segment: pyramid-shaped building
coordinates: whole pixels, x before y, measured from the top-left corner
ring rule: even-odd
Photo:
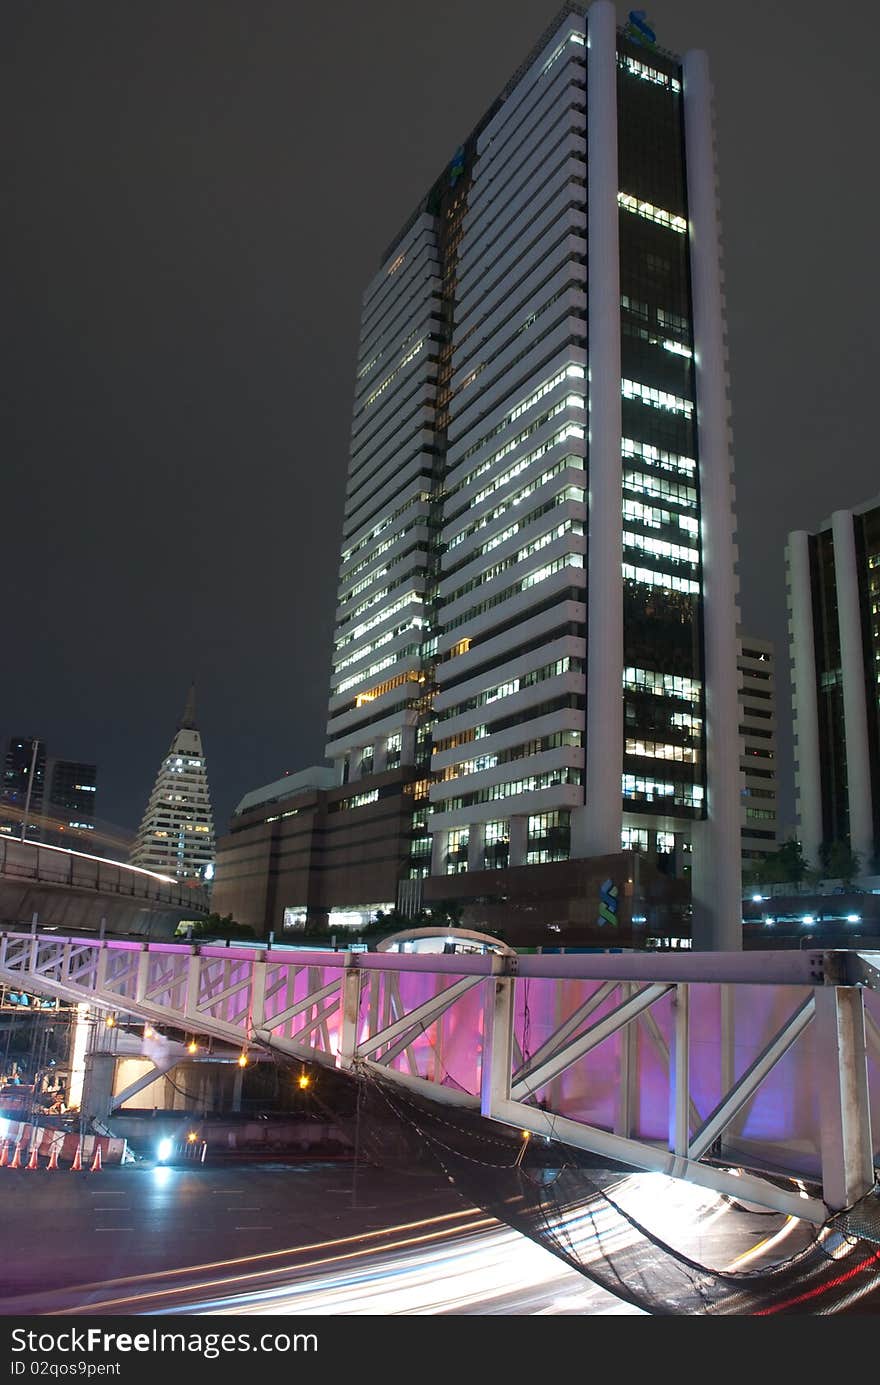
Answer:
[[[200,734],[195,722],[195,686],[190,688],[185,710],[169,749],[160,766],[130,858],[131,864],[182,880],[210,878],[214,861],[215,837],[206,764]]]

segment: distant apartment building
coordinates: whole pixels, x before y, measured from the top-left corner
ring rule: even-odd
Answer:
[[[843,843],[859,856],[863,874],[878,871],[880,848],[880,496],[850,510],[839,509],[814,532],[796,531],[789,534],[786,555],[795,742],[795,788],[800,837],[807,860],[817,866],[832,843]]]
[[[745,635],[739,641],[738,667],[740,678],[740,719],[742,787],[741,792],[741,842],[744,869],[777,850],[779,838],[776,723],[776,697],[774,653],[772,642]]]
[[[160,765],[130,857],[130,863],[180,880],[210,881],[213,871],[215,852],[215,838],[206,762],[200,734],[195,721],[195,692],[191,688],[184,713],[168,750]]]

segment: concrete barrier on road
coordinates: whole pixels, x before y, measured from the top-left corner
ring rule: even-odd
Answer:
[[[53,1128],[0,1118],[0,1141],[9,1141],[30,1155],[32,1149],[48,1160],[54,1153],[58,1161],[72,1163],[81,1140],[78,1133],[66,1132]],[[101,1164],[120,1164],[126,1161],[127,1143],[124,1138],[87,1134],[82,1137],[82,1160],[94,1160],[96,1149],[100,1149]]]

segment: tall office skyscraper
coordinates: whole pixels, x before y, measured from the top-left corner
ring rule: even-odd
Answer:
[[[349,810],[380,802],[388,767],[412,766],[413,832],[408,900],[440,877],[468,875],[454,885],[461,898],[516,894],[516,871],[617,854],[629,846],[690,863],[695,947],[740,947],[740,850],[735,557],[710,89],[705,55],[689,52],[682,61],[658,47],[644,26],[617,29],[613,4],[566,5],[394,240],[364,295],[344,523],[327,742],[340,782],[356,781]]]
[[[180,879],[204,880],[214,863],[215,839],[206,763],[199,731],[195,721],[195,690],[191,687],[185,710],[169,749],[160,766],[130,858],[132,864]]]
[[[817,868],[822,863],[823,847],[842,842],[859,855],[863,872],[880,869],[880,496],[851,510],[838,510],[814,534],[796,530],[789,535],[786,556],[795,740],[795,775],[799,832],[805,856]]]

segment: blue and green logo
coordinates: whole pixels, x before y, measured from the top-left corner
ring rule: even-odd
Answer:
[[[619,889],[609,878],[602,882],[599,892],[599,899],[598,922],[599,926],[608,925],[616,926],[618,922],[618,901]]]
[[[656,48],[656,35],[649,23],[646,11],[642,10],[634,10],[629,12],[628,21],[624,29],[624,34],[634,42],[642,46],[650,48]]]

